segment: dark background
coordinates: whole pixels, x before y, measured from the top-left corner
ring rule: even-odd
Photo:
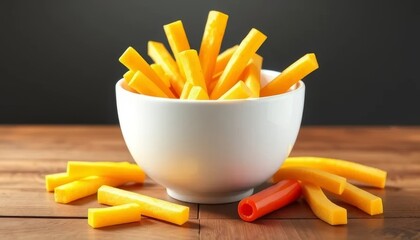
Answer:
[[[192,48],[198,49],[209,10],[219,10],[230,15],[222,49],[227,48],[240,42],[253,26],[269,37],[258,52],[264,57],[263,67],[280,71],[307,52],[315,52],[321,67],[305,79],[307,88],[303,124],[310,125],[332,124],[373,125],[407,125],[420,124],[420,77],[420,9],[418,1],[362,0],[343,1],[327,0],[316,1],[276,0],[267,1],[243,0],[182,1],[100,0],[53,1],[37,0],[8,0],[0,2],[0,123],[117,123],[114,85],[126,70],[117,59],[129,45],[133,46],[149,61],[146,49],[148,39],[167,43],[162,26],[180,18],[183,22]]]

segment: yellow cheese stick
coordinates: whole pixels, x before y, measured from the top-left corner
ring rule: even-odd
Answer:
[[[188,97],[189,100],[209,100],[209,98],[207,94],[204,89],[198,86],[193,86],[191,89],[189,94]]]
[[[150,65],[150,66],[155,72],[159,77],[165,84],[166,87],[170,88],[171,84],[170,83],[170,77],[166,74],[161,66],[162,65],[156,64],[158,63],[154,63]]]
[[[54,189],[54,197],[56,202],[61,203],[68,203],[79,199],[96,193],[99,188],[103,185],[117,186],[123,184],[128,181],[124,179],[119,179],[110,177],[100,176],[90,176],[59,186]]]
[[[157,85],[167,96],[171,98],[175,98],[175,97],[168,87],[166,87],[164,83],[158,76],[144,59],[134,48],[130,47],[127,48],[127,49],[122,55],[119,59],[119,61],[129,69],[142,72],[149,79]]]
[[[262,97],[274,95],[283,93],[288,91],[290,87],[291,87],[310,73],[318,68],[318,63],[315,54],[310,53],[305,55],[292,64],[288,67],[262,89],[260,94]]]
[[[243,81],[238,81],[234,86],[218,99],[219,100],[225,100],[240,99],[244,99],[248,98],[252,96],[252,94],[251,90],[247,87]]]
[[[276,172],[273,176],[273,181],[276,182],[286,179],[292,179],[299,180],[307,182],[312,183],[325,189],[333,193],[340,194],[343,192],[346,185],[346,179],[340,176],[329,173],[321,170],[308,168],[295,168],[289,167],[291,168],[282,168]]]
[[[124,79],[126,83],[129,83],[136,72],[136,70],[128,70],[123,76]]]
[[[261,87],[260,82],[260,71],[257,71],[255,67],[256,66],[250,66],[250,67],[247,71],[247,76],[245,80],[245,85],[250,89],[251,93],[252,93],[250,97],[255,98],[259,98],[260,91]]]
[[[184,72],[185,76],[187,82],[189,82],[195,86],[199,86],[200,87],[207,93],[207,89],[206,84],[200,64],[200,61],[196,50],[187,50],[180,52],[178,56],[179,57],[180,65]]]
[[[133,93],[138,93],[136,90],[129,86],[127,82],[126,81],[122,81],[121,85],[123,89],[124,89]]]
[[[220,50],[226,27],[228,19],[228,15],[217,11],[210,11],[207,20],[203,35],[199,53],[199,57],[205,81],[206,81],[207,86],[212,79],[213,74],[216,61]]]
[[[238,47],[238,45],[236,45],[232,47],[227,49],[218,55],[213,72],[213,80],[215,77],[219,77],[225,68],[228,62]]]
[[[181,76],[185,76],[179,64],[180,64],[178,57],[178,53],[190,49],[190,46],[183,26],[182,21],[178,20],[169,24],[164,25],[164,31],[174,56],[178,65]]]
[[[148,44],[148,55],[152,58],[154,62],[160,64],[165,72],[170,76],[171,84],[178,96],[180,96],[185,82],[184,78],[180,75],[179,70],[177,64],[171,55],[163,44],[159,42],[149,41]]]
[[[64,173],[60,173],[50,174],[46,175],[45,178],[46,190],[50,192],[55,190],[54,189],[57,187],[70,182],[80,179],[80,177],[76,176],[69,176],[67,172],[62,172]]]
[[[121,56],[120,55],[119,61],[126,67],[130,70],[136,71],[139,70],[143,69],[145,65],[148,65],[141,55],[132,47],[130,45]]]
[[[291,157],[287,158],[281,168],[292,167],[304,167],[321,169],[322,170],[351,179],[376,187],[383,188],[385,187],[387,172],[377,168],[371,167],[357,163],[338,159],[327,158],[313,157]]]
[[[257,54],[254,54],[254,55],[251,59],[250,61],[260,70],[262,69],[263,59],[263,57]]]
[[[183,90],[181,94],[180,99],[188,99],[189,94],[193,86],[190,82],[186,82],[184,86]]]
[[[95,162],[73,161],[69,161],[67,165],[67,173],[71,176],[85,177],[90,176],[105,176],[119,178],[124,178],[127,182],[131,181],[140,183],[145,181],[145,174],[141,168],[137,165],[126,162]]]
[[[383,208],[382,199],[349,183],[347,183],[345,189],[341,195],[334,195],[339,199],[354,206],[371,215],[374,215],[383,213]]]
[[[323,192],[320,187],[310,183],[301,183],[303,196],[316,216],[322,220],[332,225],[336,225],[347,224],[347,210],[335,204],[328,199]]]
[[[252,93],[251,97],[258,98],[260,93],[260,86],[261,88],[260,81],[261,71],[263,58],[257,54],[256,53],[249,63],[244,71],[243,76],[242,78],[246,86],[250,89]]]
[[[111,206],[120,205],[128,203],[137,203],[141,207],[141,211],[142,215],[150,217],[180,225],[181,225],[188,221],[189,215],[189,207],[177,204],[154,198],[140,194],[108,186],[102,186],[98,191],[98,202],[102,204],[111,205]]]
[[[210,99],[217,99],[220,97],[232,87],[237,82],[240,75],[245,68],[248,62],[266,39],[267,37],[262,33],[256,29],[251,29],[247,36],[243,39],[238,48],[231,57],[211,94]]]
[[[124,81],[122,83],[123,88],[131,92],[136,93],[137,93],[137,91],[129,86],[128,84],[134,75],[136,71],[134,70],[129,70],[123,75]]]
[[[139,93],[145,95],[157,97],[168,98],[168,95],[167,95],[152,81],[145,75],[141,72],[139,71],[138,70],[132,78],[128,85],[133,89],[134,89]]]
[[[137,222],[141,220],[141,208],[138,204],[134,203],[129,203],[121,205],[103,208],[88,208],[88,224],[93,228],[97,228],[132,222]]]

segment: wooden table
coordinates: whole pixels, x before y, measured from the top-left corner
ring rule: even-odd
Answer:
[[[253,223],[246,223],[238,219],[236,211],[237,203],[218,205],[187,204],[190,208],[190,221],[182,226],[178,226],[147,218],[143,218],[140,223],[133,223],[93,230],[87,223],[87,208],[100,206],[96,201],[96,196],[87,197],[69,204],[58,204],[54,202],[52,193],[45,192],[44,181],[45,174],[65,171],[67,161],[72,160],[101,161],[133,161],[124,143],[118,126],[0,126],[0,239],[178,239],[362,239],[420,239],[420,127],[303,127],[292,154],[294,156],[321,156],[344,159],[371,165],[388,171],[387,189],[366,189],[383,198],[384,214],[372,217],[351,206],[342,203],[348,210],[349,224],[342,226],[331,226],[315,217],[305,202],[301,200],[285,208],[275,212]],[[149,179],[145,184],[129,187],[130,190],[171,201],[178,202],[168,197],[164,189]]]

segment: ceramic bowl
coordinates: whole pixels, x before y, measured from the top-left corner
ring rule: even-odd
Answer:
[[[178,200],[197,203],[224,203],[237,201],[252,194],[254,188],[269,179],[279,168],[292,150],[300,128],[304,104],[305,86],[303,82],[299,82],[286,93],[268,97],[242,100],[209,101],[195,101],[152,97],[130,92],[122,84],[124,80],[119,80],[116,85],[116,96],[119,122],[125,142],[133,158],[149,177],[166,188],[169,195]],[[268,70],[261,70],[262,87],[280,73]]]

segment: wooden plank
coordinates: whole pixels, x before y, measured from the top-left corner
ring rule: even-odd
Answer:
[[[43,175],[31,173],[13,173],[8,174],[0,174],[0,192],[9,197],[0,199],[1,206],[8,206],[0,210],[0,215],[15,216],[19,216],[18,212],[14,213],[9,213],[16,211],[25,207],[25,204],[15,200],[20,198],[23,202],[29,199],[35,199],[39,203],[44,203],[44,208],[38,207],[34,209],[26,210],[21,210],[25,213],[30,213],[30,216],[37,216],[37,214],[42,214],[39,216],[56,216],[53,214],[62,214],[60,216],[67,216],[86,217],[85,208],[68,211],[64,205],[59,207],[56,210],[48,208],[49,204],[53,204],[57,205],[53,200],[51,192],[45,200],[45,191]],[[368,191],[383,198],[386,217],[411,216],[420,216],[420,190],[414,189],[413,190],[388,187],[386,190],[367,188]],[[200,218],[238,218],[236,210],[237,202],[232,204],[210,205],[200,205]],[[303,200],[266,216],[266,218],[315,218]],[[166,194],[164,188],[147,178],[145,184],[128,187],[126,189],[145,193],[164,200],[175,201]],[[349,218],[371,218],[371,216],[365,214],[354,207],[343,204],[342,205],[349,209]],[[83,203],[82,205],[95,201],[95,196],[75,203],[76,204]],[[271,184],[266,183],[256,190],[259,191]],[[92,206],[88,204],[86,207]]]
[[[45,173],[29,172],[22,172],[16,171],[14,172],[4,172],[0,174],[0,190],[3,189],[45,189]],[[162,189],[163,187],[155,182],[149,178],[146,178],[144,183],[141,184],[142,188],[157,188]],[[2,165],[0,161],[0,168]]]
[[[8,172],[0,173],[0,192],[4,189],[45,189],[45,187],[44,174],[38,173],[29,173],[21,172],[15,171],[17,172]],[[0,168],[3,166],[0,161]]]
[[[0,130],[0,159],[33,159],[94,160],[105,160],[126,161],[131,159],[122,137],[119,127],[114,125],[104,126],[49,126],[1,125]],[[322,154],[329,157],[342,156],[336,153],[345,152],[380,152],[385,157],[388,152],[400,153],[404,156],[412,154],[420,154],[420,127],[343,127],[302,127],[293,151],[297,154],[312,153]],[[382,161],[382,157],[377,160]]]
[[[303,149],[297,145],[301,142],[297,142],[291,153],[291,156],[316,156],[323,157],[334,158],[352,161],[371,165],[382,168],[383,165],[390,164],[394,164],[404,160],[404,163],[419,163],[420,155],[420,150],[413,150],[409,152],[406,152],[402,150],[391,151],[373,150],[362,150],[340,149],[342,150],[334,149]]]
[[[0,172],[34,172],[51,173],[64,171],[67,160],[84,160],[99,161],[108,160],[133,162],[126,149],[118,126],[6,126],[2,125],[0,129]],[[303,127],[291,156],[322,156],[349,160],[381,168],[389,172],[388,182],[394,187],[417,187],[417,176],[420,172],[420,160],[419,127]],[[368,146],[375,145],[383,147],[374,149]],[[402,160],[406,164],[399,164]]]
[[[198,220],[190,220],[185,224],[181,226],[150,219],[144,218],[139,222],[94,229],[89,226],[86,219],[62,219],[40,218],[8,218],[0,217],[0,231],[2,240],[11,239],[15,240],[26,239],[37,240],[52,239],[56,240],[67,239],[153,239],[199,239],[199,225]]]
[[[35,183],[31,181],[40,182],[45,174],[61,172],[66,171],[67,160],[36,160],[30,159],[22,161],[10,160],[0,160],[0,186],[9,184],[12,181],[20,181],[24,187],[27,181],[30,185]],[[391,154],[394,158],[393,162],[378,162],[374,163],[365,161],[357,161],[373,167],[378,167],[388,172],[387,181],[387,186],[398,188],[420,188],[418,177],[420,174],[420,151],[418,156],[408,157],[404,157],[400,154]],[[394,159],[401,159],[405,164],[400,164],[400,160],[396,161]],[[25,177],[30,178],[30,182],[25,180]],[[354,159],[360,160],[360,158],[354,157]],[[315,154],[306,154],[310,156]],[[317,156],[326,156],[324,154]],[[345,158],[349,160],[353,158]]]
[[[97,203],[96,195],[89,196],[82,199],[80,199],[68,204],[59,204],[54,201],[54,194],[46,192],[44,188],[24,189],[19,188],[15,189],[10,189],[4,188],[0,190],[1,197],[0,198],[0,216],[16,217],[20,216],[33,217],[69,217],[74,218],[87,217],[87,209],[93,207],[100,207],[101,205]],[[137,183],[137,185],[125,186],[121,187],[121,188],[150,196],[190,207],[190,219],[198,219],[198,205],[196,204],[181,202],[170,197],[166,193],[165,189],[161,187],[154,187],[150,188]]]
[[[233,202],[235,203],[210,205],[204,204],[200,204],[199,211],[199,219],[239,219],[237,211],[238,202]],[[284,219],[292,219],[311,218],[315,219],[316,218],[303,200],[299,200],[283,208],[263,217],[263,218]]]
[[[53,193],[49,193],[42,189],[1,189],[0,207],[0,216],[13,216],[18,217],[22,216],[29,217],[58,217],[87,218],[87,208],[100,207],[101,205],[97,203],[95,195],[89,196],[69,204],[59,204],[55,202]]]
[[[407,153],[403,151],[388,152],[378,151],[339,150],[327,150],[297,150],[293,149],[291,156],[314,156],[335,158],[357,162],[381,168],[387,168],[391,170],[396,166],[403,170],[410,166],[406,164],[402,165],[401,161],[419,166],[420,164],[420,150]],[[58,158],[42,159],[32,158],[29,154],[28,157],[15,159],[15,158],[0,158],[0,164],[2,164],[1,172],[8,171],[51,171],[64,170],[66,166],[67,161],[72,160],[84,160],[88,161],[88,159],[68,159],[57,157]],[[108,160],[111,161],[126,161],[134,163],[134,160],[130,159],[122,159],[120,160]],[[106,161],[109,159],[90,159],[93,161]],[[23,149],[15,149],[15,151],[26,151]],[[27,163],[19,163],[24,160],[29,162]]]
[[[393,155],[397,161],[389,162],[384,161],[376,164],[366,163],[368,161],[356,161],[367,165],[380,168],[388,172],[387,182],[387,186],[410,188],[420,188],[420,185],[417,180],[420,173],[420,153],[416,161],[414,158],[409,158],[399,155]],[[15,174],[27,175],[29,177],[41,179],[46,174],[61,172],[66,172],[67,160],[29,160],[31,159],[23,161],[9,160],[0,160],[0,183],[2,179],[10,180],[9,176],[16,178]],[[403,165],[398,161],[404,161]]]
[[[59,159],[26,159],[0,159],[0,173],[33,173],[43,175],[52,173],[65,172],[67,164],[67,160]]]
[[[391,218],[389,219],[350,219],[347,225],[339,226],[331,226],[320,220],[308,219],[261,220],[256,223],[247,223],[240,220],[226,219],[200,219],[200,238],[204,240],[209,239],[290,239],[294,240],[321,239],[420,239],[420,218]]]
[[[420,189],[409,190],[394,188],[389,188],[385,190],[372,188],[364,188],[368,191],[382,198],[384,207],[384,214],[372,216],[363,212],[357,208],[338,200],[329,194],[330,199],[348,210],[348,218],[353,219],[391,218],[404,217],[415,217],[420,218]],[[265,219],[299,219],[306,218],[315,219],[317,218],[303,199],[301,199],[290,205],[264,216]],[[199,219],[238,219],[237,208],[238,202],[234,202],[236,203],[213,205],[200,205]]]
[[[13,160],[11,159],[22,160],[30,159],[51,160],[68,160],[111,161],[128,161],[132,159],[123,140],[119,127],[114,125],[106,126],[77,126],[66,125],[62,126],[40,125],[31,126],[19,125],[2,125],[0,128],[0,159]]]
[[[236,207],[237,203],[217,205],[200,205],[199,216],[197,204],[187,204],[174,200],[167,195],[164,188],[147,178],[145,185],[125,186],[126,189],[190,206],[190,222],[186,225],[186,229],[146,218],[141,223],[116,226],[109,229],[92,230],[86,223],[87,207],[101,207],[96,202],[96,196],[91,196],[67,205],[54,203],[53,193],[47,193],[44,188],[44,174],[65,171],[67,160],[108,161],[133,161],[125,145],[118,126],[46,126],[2,125],[0,131],[0,233],[8,232],[11,239],[26,239],[29,235],[31,239],[64,238],[74,237],[79,238],[127,238],[141,237],[162,239],[175,238],[187,239],[198,238],[200,232],[203,239],[226,238],[246,238],[267,239],[287,237],[293,239],[332,238],[387,238],[419,238],[420,214],[420,127],[302,127],[291,156],[319,156],[343,159],[358,162],[383,169],[388,171],[387,189],[368,189],[367,190],[383,198],[385,214],[376,216],[370,216],[351,206],[340,203],[348,209],[349,222],[348,226],[332,227],[316,218],[303,200],[268,215],[254,223],[245,223],[238,219]],[[270,185],[266,183],[257,189],[261,189]]]
[[[416,126],[409,127],[409,126],[402,127],[388,126],[315,126],[311,127],[302,127],[297,140],[296,149],[317,150],[332,150],[336,151],[347,150],[363,150],[374,151],[376,150],[388,152],[397,151],[411,152],[412,151],[420,151],[420,127]]]
[[[0,160],[0,188],[4,187],[6,188],[20,186],[24,188],[35,185],[43,186],[44,182],[44,175],[52,173],[62,172],[66,171],[66,167],[67,161],[63,160],[55,161],[57,160],[47,160],[43,161],[39,160],[27,160],[23,161],[9,160]],[[386,162],[375,164],[366,164],[370,166],[375,166],[387,171],[388,173],[386,185],[389,187],[410,189],[413,188],[420,188],[419,182],[420,170],[420,159],[416,162],[406,162],[407,158],[403,160],[404,164],[397,162]],[[395,157],[395,159],[401,159],[401,157]],[[147,181],[152,182],[149,178]]]

